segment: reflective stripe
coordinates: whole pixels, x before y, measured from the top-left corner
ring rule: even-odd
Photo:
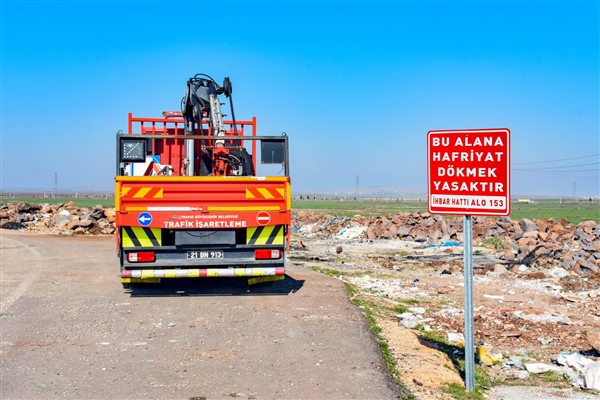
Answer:
[[[167,278],[190,278],[213,277],[251,277],[284,275],[285,271],[284,267],[250,267],[246,268],[219,268],[197,269],[163,269],[123,270],[121,274],[121,278],[135,278],[144,279]]]
[[[260,187],[258,188],[246,188],[245,195],[246,199],[285,199],[285,188],[274,188]]]
[[[122,229],[122,248],[143,247],[154,247],[161,246],[162,242],[161,228],[156,228],[134,227],[124,226]]]
[[[247,235],[246,244],[253,245],[284,245],[284,232],[283,225],[273,225],[269,226],[253,227],[247,228]]]
[[[123,198],[133,198],[137,199],[148,198],[154,198],[159,199],[164,197],[164,188],[150,187],[146,187],[134,188],[130,186],[128,187],[122,187],[120,196]]]

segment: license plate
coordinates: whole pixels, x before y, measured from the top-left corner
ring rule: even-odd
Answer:
[[[223,251],[219,250],[207,250],[205,251],[188,251],[187,254],[187,259],[220,259],[224,257],[224,255]]]

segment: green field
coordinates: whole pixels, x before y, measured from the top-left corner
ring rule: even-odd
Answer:
[[[8,198],[2,197],[0,200],[0,205],[3,205],[7,203],[17,203],[22,202],[32,204],[65,204],[72,201],[80,207],[88,208],[92,208],[98,205],[106,207],[114,206],[114,199],[101,197],[95,198],[55,198],[32,197],[30,198],[26,197]]]
[[[357,215],[371,216],[388,215],[395,213],[412,212],[418,211],[427,212],[427,201],[389,201],[383,200],[373,201],[333,200],[320,201],[306,200],[294,200],[292,206],[294,210],[308,210],[332,215],[350,217]],[[576,224],[584,220],[594,220],[600,223],[600,203],[581,202],[577,203],[561,203],[557,200],[546,200],[530,203],[512,203],[512,209],[511,218],[515,220],[526,218],[532,219],[567,218],[571,223]],[[114,199],[101,197],[95,198],[24,198],[0,198],[0,205],[10,202],[15,203],[21,202],[37,204],[46,203],[52,204],[67,203],[72,200],[80,207],[92,208],[97,205],[108,207],[114,206]]]
[[[427,203],[423,201],[323,201],[295,200],[292,207],[296,210],[311,210],[332,215],[350,217],[358,214],[366,216],[388,215],[393,213],[412,212],[418,211],[427,212]],[[571,223],[576,224],[585,220],[594,220],[600,223],[600,204],[587,202],[573,203],[561,203],[557,201],[548,200],[531,203],[521,203],[513,202],[511,206],[511,219],[518,220],[525,218],[534,219],[567,218]]]

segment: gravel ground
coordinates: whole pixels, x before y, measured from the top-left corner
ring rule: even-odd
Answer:
[[[2,313],[1,324],[0,399],[67,398],[71,399],[146,398],[210,399],[221,398],[269,399],[273,398],[340,399],[400,398],[402,394],[392,382],[361,312],[352,305],[341,282],[304,268],[289,267],[287,279],[266,287],[248,287],[240,281],[219,280],[172,281],[160,287],[138,288],[128,294],[120,287],[113,237],[66,237],[46,236],[28,232],[0,232]]]

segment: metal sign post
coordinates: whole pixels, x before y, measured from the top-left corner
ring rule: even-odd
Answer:
[[[465,356],[465,385],[468,392],[474,391],[475,387],[474,358],[474,323],[473,290],[473,266],[472,259],[473,251],[472,216],[464,216],[463,224],[464,244],[463,257],[464,255],[464,316]]]
[[[473,278],[473,215],[496,216],[510,216],[510,130],[505,128],[493,129],[445,130],[428,131],[427,139],[428,212],[432,214],[463,215],[464,251],[464,323],[465,349],[465,386],[468,393],[475,390]]]

